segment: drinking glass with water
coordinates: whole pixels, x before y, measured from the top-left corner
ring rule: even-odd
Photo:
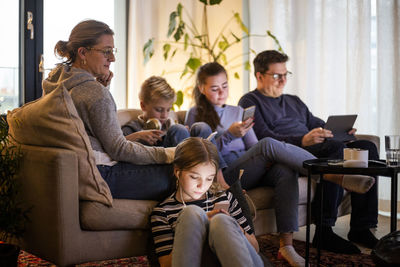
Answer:
[[[399,166],[400,156],[400,135],[389,135],[385,136],[385,142],[386,158],[387,166]]]

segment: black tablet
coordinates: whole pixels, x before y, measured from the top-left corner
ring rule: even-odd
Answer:
[[[331,115],[333,116],[329,116],[324,128],[332,131],[332,133],[334,136],[332,139],[345,142],[355,140],[355,136],[353,135],[349,135],[348,132],[353,128],[357,115]]]

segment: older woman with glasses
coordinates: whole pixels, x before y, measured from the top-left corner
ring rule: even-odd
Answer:
[[[97,166],[102,176],[108,184],[114,198],[141,199],[164,199],[174,187],[174,182],[172,174],[172,162],[175,148],[150,147],[134,142],[128,141],[123,135],[117,119],[116,105],[108,87],[114,74],[110,70],[110,66],[115,60],[114,33],[105,23],[94,20],[87,20],[75,25],[67,41],[59,41],[55,47],[55,54],[66,60],[55,67],[43,83],[43,88],[45,95],[58,88],[64,87],[68,90],[88,134],[95,156]]]

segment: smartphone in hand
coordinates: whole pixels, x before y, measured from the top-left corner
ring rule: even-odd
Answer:
[[[228,202],[230,201],[223,201],[215,203],[214,208],[214,210],[221,209],[223,209],[228,212],[230,203]]]
[[[244,109],[243,114],[242,120],[243,122],[247,120],[249,118],[255,117],[254,116],[254,115],[256,107],[255,105],[249,107]]]

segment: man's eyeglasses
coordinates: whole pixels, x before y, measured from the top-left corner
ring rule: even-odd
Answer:
[[[289,76],[293,73],[289,71],[288,71],[284,74],[280,74],[274,73],[272,74],[268,73],[264,73],[264,74],[272,76],[272,77],[275,81],[280,80],[282,80],[284,78],[286,79],[289,74]]]
[[[117,52],[117,48],[113,48],[99,49],[91,47],[86,48],[89,50],[92,50],[97,51],[103,53],[103,55],[107,58],[111,57],[111,55],[115,55]]]

